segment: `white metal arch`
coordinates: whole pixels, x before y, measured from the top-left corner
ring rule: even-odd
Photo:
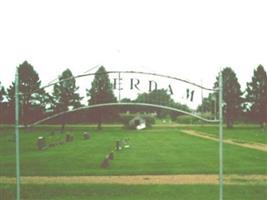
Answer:
[[[179,78],[172,76],[155,73],[148,72],[134,71],[108,71],[105,73],[102,74],[138,74],[149,75],[165,78],[175,80],[182,82],[187,83],[194,86],[198,87],[205,90],[213,91],[217,91],[220,89],[218,88],[214,88],[216,89],[205,87],[203,86],[187,80]],[[100,74],[102,73],[88,73],[84,74],[78,75],[72,77],[66,78],[68,79],[64,79],[51,83],[50,83],[40,88],[41,89],[43,89],[52,86],[56,84],[67,80],[76,79],[88,76],[92,76],[96,74]],[[37,91],[40,89],[36,90]],[[33,92],[35,92],[34,90]]]
[[[223,99],[222,95],[223,89],[222,83],[223,83],[222,77],[222,73],[220,71],[219,84],[219,88],[211,89],[189,81],[175,77],[171,76],[154,73],[135,71],[108,71],[107,74],[116,73],[126,73],[150,75],[171,79],[187,83],[200,88],[211,91],[219,91],[219,120],[209,120],[188,112],[178,109],[170,107],[159,105],[143,103],[110,103],[93,105],[79,108],[69,111],[58,113],[52,116],[36,122],[29,126],[33,126],[53,118],[67,113],[76,111],[84,109],[89,109],[99,107],[111,106],[128,105],[133,105],[153,107],[165,109],[186,114],[208,122],[219,122],[220,141],[219,144],[219,184],[220,188],[219,193],[219,200],[223,200],[223,112],[222,114]],[[21,94],[19,90],[19,75],[17,67],[15,78],[15,123],[16,145],[16,200],[20,200],[20,164],[19,153],[19,128],[21,127],[19,124],[19,94]],[[39,89],[43,89],[49,87],[61,82],[68,80],[80,78],[82,77],[95,75],[97,73],[88,73],[86,74],[78,75],[49,84],[45,85]],[[36,90],[32,92],[39,91]]]
[[[84,110],[102,107],[119,106],[125,106],[123,105],[132,106],[140,106],[147,107],[158,108],[173,111],[181,113],[195,117],[206,122],[213,123],[219,122],[219,120],[210,120],[197,115],[183,110],[171,107],[161,105],[145,103],[141,103],[119,102],[117,103],[108,103],[98,104],[80,107],[72,110],[60,112],[48,117],[28,125],[28,127],[32,127],[37,125],[54,118],[70,113],[82,110]]]

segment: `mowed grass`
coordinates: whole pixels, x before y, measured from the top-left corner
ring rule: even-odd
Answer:
[[[232,128],[224,128],[224,138],[226,139],[230,139],[234,141],[250,143],[258,143],[267,144],[267,128],[264,129],[259,127],[259,125],[247,125],[239,126],[241,125],[236,125],[236,127]],[[207,133],[212,136],[214,136],[218,137],[219,133],[219,131],[218,127],[214,126],[192,126],[191,129],[196,130]]]
[[[51,132],[59,128],[54,126],[52,127],[46,126],[44,127],[39,127],[29,130],[22,129],[20,137],[21,145],[21,176],[57,176],[88,175],[125,175],[148,174],[214,174],[218,173],[218,144],[219,143],[183,134],[178,127],[160,127],[139,131],[126,130],[119,127],[104,127],[103,130],[99,131],[92,127],[80,126],[67,126],[65,131],[74,135],[75,139],[73,142],[53,147],[43,151],[38,151],[36,145],[37,136],[44,136],[48,138]],[[224,173],[229,174],[267,174],[267,153],[226,144],[224,146]],[[15,142],[9,141],[13,136],[14,130],[7,127],[2,127],[0,131],[0,176],[15,176]],[[106,169],[101,169],[100,164],[107,154],[115,148],[115,141],[129,138],[130,148],[115,153],[114,158],[110,163],[110,167]],[[90,140],[83,140],[83,131],[89,131],[92,136]],[[200,129],[211,133],[214,127],[201,127]],[[64,134],[56,133],[55,137],[60,137],[64,138]],[[243,136],[248,139],[250,136]],[[243,133],[246,135],[250,133]]]
[[[24,200],[94,200],[159,200],[212,200],[219,199],[219,193],[218,186],[212,185],[135,185],[123,185],[95,184],[59,185],[54,184],[50,185],[22,185],[21,192],[21,199]],[[224,200],[266,200],[267,194],[266,186],[262,185],[226,185],[224,192]],[[15,199],[15,185],[0,185],[0,199],[7,200]]]

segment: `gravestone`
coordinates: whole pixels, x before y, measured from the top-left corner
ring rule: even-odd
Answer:
[[[44,137],[40,136],[39,138],[38,136],[37,142],[37,146],[38,150],[42,150],[45,149],[46,145],[46,142]]]
[[[90,138],[90,133],[89,132],[85,132],[83,133],[84,139],[85,140],[91,139]]]
[[[118,141],[120,140],[116,141],[116,151],[117,151],[121,150],[120,141]]]
[[[114,159],[114,155],[113,150],[108,156],[109,159],[112,160]]]
[[[65,139],[66,142],[72,142],[74,140],[74,136],[70,135],[71,134],[66,134]]]
[[[124,148],[126,149],[130,148],[129,139],[130,138],[126,138],[124,141]]]
[[[109,167],[109,159],[107,156],[102,162],[101,164],[101,168],[105,168]]]

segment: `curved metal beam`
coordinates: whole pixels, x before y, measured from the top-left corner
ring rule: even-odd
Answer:
[[[133,71],[108,71],[105,73],[98,73],[98,74],[112,74],[116,73],[133,74],[140,74],[156,76],[166,78],[175,80],[190,84],[194,86],[199,87],[199,88],[211,91],[218,91],[218,89],[214,89],[208,88],[192,82],[179,78],[167,75],[165,75],[154,73],[147,72]],[[83,77],[95,75],[96,73],[85,73],[87,74],[83,74],[71,77],[52,83],[48,84],[44,86],[39,89],[38,90],[46,88],[61,82],[68,80],[81,78]],[[34,92],[38,91],[36,90],[37,91],[32,91]]]
[[[197,115],[192,113],[175,108],[170,107],[166,106],[153,104],[143,103],[122,103],[120,102],[116,103],[108,103],[98,104],[87,106],[82,107],[67,111],[61,112],[45,118],[36,122],[33,123],[27,126],[32,127],[44,122],[62,115],[78,111],[83,110],[101,107],[118,106],[128,105],[131,106],[143,106],[147,107],[158,108],[173,111],[182,113],[197,118],[206,122],[212,123],[216,123],[220,121],[218,120],[210,120]]]

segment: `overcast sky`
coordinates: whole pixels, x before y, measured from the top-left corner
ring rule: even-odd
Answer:
[[[211,87],[220,68],[231,66],[236,73],[244,90],[246,82],[250,81],[254,68],[261,64],[267,69],[267,4],[265,0],[228,0],[218,1],[214,0],[158,1],[134,0],[130,1],[124,0],[97,0],[93,1],[85,0],[51,0],[41,1],[33,0],[5,1],[1,0],[0,5],[0,80],[6,88],[13,81],[15,68],[25,60],[32,64],[39,75],[44,85],[55,78],[66,68],[70,68],[76,76],[97,65],[104,65],[108,71],[117,69],[151,71],[175,76],[197,82],[203,82],[207,87]]]

